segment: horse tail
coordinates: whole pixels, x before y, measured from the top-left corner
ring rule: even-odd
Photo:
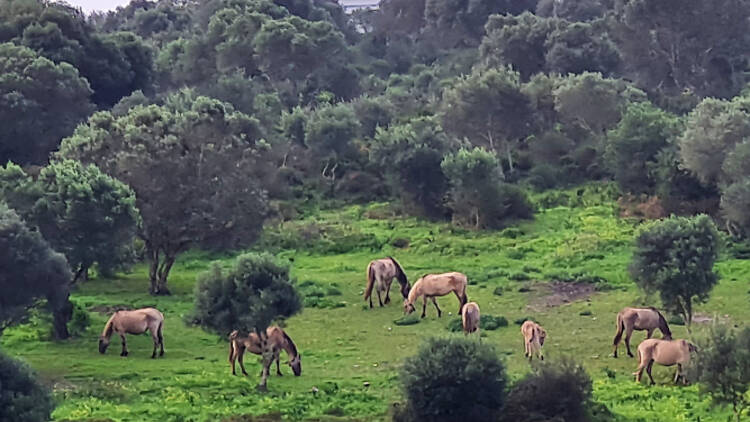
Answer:
[[[617,320],[616,324],[617,328],[616,334],[613,341],[613,345],[618,345],[622,337],[623,332],[625,328],[624,323],[622,316],[622,312],[617,313]]]
[[[375,272],[372,261],[367,268],[367,284],[364,297],[364,300],[366,300],[371,296],[375,281]]]
[[[159,323],[157,330],[157,337],[160,344],[163,345],[163,335],[162,331],[163,325],[163,318]]]
[[[407,299],[410,288],[410,285],[408,281],[407,277],[403,269],[399,263],[392,257],[388,256],[387,258],[391,260],[395,267],[396,268],[397,278],[401,286],[401,292],[403,297]]]

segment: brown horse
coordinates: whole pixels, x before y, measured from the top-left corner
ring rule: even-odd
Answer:
[[[625,343],[629,357],[633,357],[630,347],[630,339],[634,330],[647,330],[647,339],[651,338],[653,331],[658,327],[663,334],[663,338],[667,340],[671,339],[672,334],[664,317],[657,309],[652,307],[644,308],[636,308],[626,307],[617,314],[617,330],[613,342],[614,351],[613,356],[617,359],[618,346],[622,337],[623,331],[625,332]]]
[[[404,303],[404,310],[405,314],[409,314],[415,311],[415,304],[420,296],[423,300],[423,311],[421,316],[423,319],[426,315],[427,298],[431,299],[438,312],[438,318],[442,313],[436,301],[435,297],[444,296],[452,292],[457,296],[460,304],[458,314],[461,314],[462,310],[468,299],[466,295],[467,279],[466,275],[458,272],[450,272],[441,274],[428,274],[420,278],[414,285],[409,293],[407,298]]]
[[[143,308],[135,310],[124,310],[116,311],[109,319],[100,337],[99,344],[99,349],[100,353],[104,354],[109,346],[111,334],[115,332],[120,335],[122,342],[122,351],[120,355],[124,357],[128,355],[126,340],[126,334],[141,334],[148,330],[151,334],[153,340],[154,346],[152,358],[156,357],[157,347],[160,347],[159,357],[164,355],[164,348],[162,331],[164,318],[161,312],[154,308]]]
[[[480,330],[480,310],[478,304],[475,302],[470,302],[464,305],[462,315],[462,325],[465,335],[476,332],[481,341]]]
[[[674,380],[676,384],[681,376],[683,379],[683,383],[687,385],[687,379],[682,372],[682,365],[690,361],[690,353],[699,351],[696,345],[684,340],[645,339],[638,347],[637,351],[639,359],[639,365],[636,371],[632,374],[636,376],[636,382],[640,382],[644,367],[653,386],[654,382],[651,372],[654,361],[664,366],[678,365]]]
[[[273,358],[270,363],[276,362],[278,376],[282,376],[280,369],[280,350],[285,350],[289,359],[286,363],[290,365],[295,376],[301,376],[301,355],[299,354],[295,344],[284,330],[276,326],[271,326],[266,331],[267,338],[273,353]],[[230,342],[229,355],[229,361],[232,367],[232,374],[236,376],[235,361],[238,360],[243,374],[248,375],[244,367],[243,356],[246,350],[258,355],[262,355],[263,351],[260,339],[256,333],[251,333],[245,337],[240,337],[239,332],[236,330],[229,335]]]
[[[535,352],[540,360],[544,360],[542,348],[546,338],[546,331],[538,324],[530,320],[526,320],[522,325],[520,330],[524,338],[525,355],[531,361]]]
[[[399,263],[392,256],[387,258],[375,260],[370,262],[367,268],[367,282],[364,299],[369,300],[370,308],[373,308],[372,297],[372,291],[374,286],[377,293],[380,306],[390,303],[390,289],[393,279],[397,278],[400,284],[400,291],[405,300],[408,297],[410,286],[405,273]],[[384,303],[380,294],[385,291],[385,301]]]

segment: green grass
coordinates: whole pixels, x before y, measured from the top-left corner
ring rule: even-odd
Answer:
[[[387,203],[325,211],[265,232],[260,246],[293,260],[293,271],[309,301],[329,301],[317,307],[309,307],[286,322],[287,330],[302,352],[303,376],[294,378],[289,367],[282,367],[284,377],[271,376],[267,395],[255,392],[260,367],[254,355],[245,360],[251,377],[231,377],[226,340],[182,323],[192,306],[192,293],[196,275],[217,258],[228,265],[232,257],[195,253],[181,255],[169,279],[174,296],[153,298],[147,294],[146,268],[142,266],[113,280],[93,280],[80,286],[72,298],[90,310],[117,305],[158,307],[166,316],[164,331],[166,350],[164,359],[150,360],[151,342],[149,335],[129,336],[130,357],[119,358],[119,340],[115,338],[106,356],[97,353],[97,337],[108,316],[92,310],[92,324],[83,337],[64,342],[47,342],[44,324],[37,322],[7,330],[2,339],[3,350],[30,363],[54,389],[59,403],[54,420],[111,419],[117,421],[208,421],[236,415],[276,414],[288,419],[353,420],[384,420],[391,403],[401,400],[397,372],[404,358],[414,353],[423,337],[452,335],[445,326],[456,317],[457,301],[452,295],[438,300],[445,315],[439,320],[431,304],[423,321],[400,325],[402,309],[397,287],[393,287],[391,305],[369,309],[362,300],[367,262],[374,258],[392,254],[401,262],[411,282],[427,272],[460,270],[469,276],[468,298],[479,303],[483,314],[503,316],[512,323],[484,333],[483,340],[496,344],[513,380],[528,372],[517,321],[528,316],[541,323],[549,332],[544,352],[551,362],[566,354],[583,363],[594,380],[594,395],[623,421],[726,421],[728,410],[712,410],[696,387],[671,386],[672,368],[654,367],[657,386],[636,385],[631,375],[637,365],[636,359],[610,357],[616,311],[625,306],[645,302],[626,274],[637,223],[615,218],[614,202],[595,189],[576,196],[575,191],[541,195],[534,200],[547,206],[532,220],[498,232],[474,232],[395,215]],[[726,258],[717,267],[723,278],[707,304],[698,306],[698,313],[726,315],[738,325],[750,317],[748,302],[750,262]],[[541,283],[551,280],[595,282],[598,289],[592,297],[553,307],[544,306],[545,289]],[[302,232],[310,238],[303,249],[290,249]],[[674,326],[675,337],[687,336],[684,326]],[[634,334],[634,347],[645,336],[641,332]],[[501,286],[503,295],[492,294]]]

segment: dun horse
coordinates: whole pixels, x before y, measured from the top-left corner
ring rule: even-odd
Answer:
[[[415,311],[415,304],[420,296],[423,300],[423,311],[421,316],[423,319],[426,315],[427,298],[431,299],[438,312],[438,318],[442,313],[437,303],[435,298],[439,296],[444,296],[452,292],[457,296],[460,304],[458,312],[460,315],[463,307],[467,301],[466,291],[467,283],[467,276],[458,272],[450,272],[441,274],[429,274],[422,277],[416,282],[409,293],[407,298],[404,303],[404,310],[405,314],[409,314]]]
[[[525,355],[531,361],[535,353],[537,354],[540,360],[544,360],[542,348],[546,338],[546,331],[538,324],[527,319],[522,325],[520,330],[524,338]]]
[[[476,332],[481,341],[480,330],[480,310],[478,304],[475,302],[470,302],[465,304],[463,308],[462,319],[462,325],[465,335]]]
[[[109,346],[111,336],[114,331],[121,336],[122,344],[122,349],[121,356],[126,357],[128,353],[126,342],[126,334],[141,334],[148,330],[151,334],[153,340],[154,346],[151,358],[156,358],[157,347],[160,347],[159,357],[164,355],[164,348],[162,331],[164,318],[161,312],[154,308],[143,308],[135,310],[121,310],[116,312],[111,316],[106,324],[99,341],[99,349],[100,353],[104,354]]]
[[[687,383],[687,379],[682,372],[682,365],[690,361],[690,352],[697,352],[698,348],[693,344],[685,340],[645,339],[638,347],[637,351],[639,359],[639,365],[636,371],[632,374],[636,376],[636,382],[640,382],[644,367],[653,386],[654,382],[651,372],[654,361],[664,366],[678,365],[674,380],[676,384],[681,376],[685,385]]]
[[[369,300],[370,308],[373,308],[372,297],[372,291],[374,286],[377,293],[380,306],[382,307],[384,303],[381,296],[382,292],[385,292],[385,304],[390,303],[390,289],[393,279],[397,278],[400,284],[400,291],[405,300],[408,297],[410,286],[406,276],[400,264],[392,257],[375,260],[370,262],[367,268],[367,284],[364,299]]]
[[[629,357],[633,357],[630,347],[630,339],[634,330],[647,330],[647,339],[651,338],[653,331],[658,327],[663,334],[663,338],[667,340],[671,339],[672,334],[664,317],[657,309],[652,307],[644,308],[635,308],[627,307],[618,313],[617,318],[617,329],[613,344],[614,351],[613,356],[617,358],[618,346],[622,337],[623,331],[625,332],[625,343]]]
[[[282,376],[280,369],[280,349],[285,350],[289,359],[287,362],[292,369],[295,376],[301,376],[301,355],[299,354],[295,344],[283,329],[275,326],[268,328],[266,332],[268,341],[273,352],[272,364],[275,359],[277,368],[277,375]],[[263,351],[260,339],[256,333],[251,333],[246,337],[240,337],[239,332],[235,330],[230,335],[229,361],[232,367],[232,374],[236,376],[235,361],[238,360],[243,374],[248,375],[244,367],[243,356],[246,350],[258,355],[262,355]]]

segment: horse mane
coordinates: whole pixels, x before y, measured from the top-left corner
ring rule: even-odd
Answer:
[[[114,319],[117,314],[117,310],[109,319],[106,324],[103,331],[102,332],[102,337],[106,337],[107,338],[111,337],[111,335],[113,331],[113,327]]]
[[[285,341],[289,346],[294,356],[298,356],[299,354],[295,344],[285,331],[282,329],[281,331]]]
[[[666,320],[662,314],[657,308],[653,307],[649,307],[652,311],[656,312],[659,318],[660,329],[663,333],[666,337],[667,336],[671,337],[672,334],[670,329]]]
[[[406,275],[403,269],[399,263],[393,258],[393,257],[389,256],[386,258],[390,259],[396,268],[397,272],[397,276],[398,280],[402,287],[402,293],[406,292],[407,296],[410,288],[410,284],[409,283]]]

